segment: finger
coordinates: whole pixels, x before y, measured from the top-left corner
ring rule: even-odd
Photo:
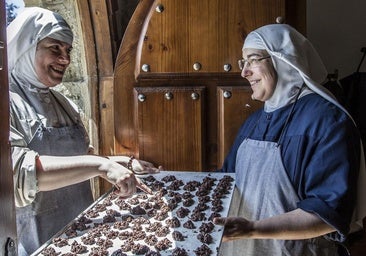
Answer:
[[[144,162],[142,165],[149,168],[154,168],[154,165],[152,163],[148,162]]]
[[[161,171],[158,169],[153,167],[153,168],[144,167],[144,169],[140,170],[135,169],[134,172],[136,174],[140,175],[149,174],[153,174],[158,173]]]
[[[213,220],[213,223],[216,225],[224,226],[226,221],[226,218],[219,217],[215,217]]]
[[[150,168],[148,171],[149,174],[159,173],[160,171],[160,169],[154,168]]]
[[[136,187],[134,186],[130,187],[132,186],[127,182],[122,182],[124,183],[120,183],[117,185],[114,186],[118,189],[118,194],[121,199],[126,199],[132,196],[136,191]],[[135,192],[133,190],[134,188]]]
[[[136,181],[134,177],[135,176],[131,176],[126,179],[123,179],[119,181],[115,184],[115,186],[119,191],[120,194],[128,197],[135,193],[136,191]]]
[[[153,191],[145,184],[138,178],[136,177],[137,184],[136,185],[137,187],[143,191],[148,194],[153,194]]]
[[[121,182],[117,184],[115,184],[115,185],[119,191],[119,194],[126,196],[129,196],[130,192],[129,194],[129,186],[128,182]]]
[[[117,193],[121,190],[120,189],[118,185],[119,184],[114,184],[114,190],[118,192]]]
[[[129,191],[130,195],[131,195],[135,194],[137,190],[137,186],[136,181],[135,179],[129,179],[128,183],[129,187]]]

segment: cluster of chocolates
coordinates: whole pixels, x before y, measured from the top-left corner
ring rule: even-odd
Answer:
[[[128,199],[121,199],[116,192],[112,192],[86,211],[65,229],[62,235],[53,239],[52,243],[42,250],[41,255],[47,256],[62,255],[60,256],[77,255],[101,256],[148,255],[168,255],[179,256],[194,255],[201,256],[212,255],[218,251],[217,247],[220,241],[212,235],[223,230],[212,223],[212,219],[219,216],[224,209],[224,202],[227,209],[230,198],[226,195],[232,192],[233,178],[228,175],[223,175],[220,179],[212,177],[208,174],[200,179],[190,180],[185,182],[174,175],[164,175],[159,181],[157,176],[150,175],[141,179],[154,191],[153,195],[139,193]],[[189,249],[185,246],[189,242]]]

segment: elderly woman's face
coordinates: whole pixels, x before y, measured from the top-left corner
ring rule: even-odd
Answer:
[[[62,79],[66,70],[70,63],[70,52],[72,48],[69,44],[50,38],[45,38],[38,43],[35,56],[35,69],[38,76],[39,81],[45,85],[49,87],[53,87],[62,82]]]
[[[249,82],[253,91],[252,98],[263,102],[269,99],[273,95],[277,82],[277,73],[274,68],[272,61],[268,53],[264,50],[247,48],[243,50],[244,66],[241,73],[242,77],[246,78]]]

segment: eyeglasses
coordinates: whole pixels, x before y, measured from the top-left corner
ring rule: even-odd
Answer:
[[[245,66],[254,68],[260,65],[260,61],[264,60],[265,59],[272,57],[270,56],[267,56],[259,58],[251,57],[252,58],[238,60],[239,69],[242,70],[243,70]]]

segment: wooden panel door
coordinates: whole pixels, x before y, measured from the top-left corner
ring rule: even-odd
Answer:
[[[113,96],[114,94],[114,124],[115,138],[113,147],[115,154],[133,154],[156,164],[160,164],[169,169],[205,171],[220,168],[224,157],[240,125],[253,108],[241,108],[250,97],[250,87],[247,81],[241,77],[237,62],[242,56],[241,48],[245,38],[249,32],[265,24],[289,21],[294,27],[302,29],[305,22],[305,1],[277,0],[272,1],[262,0],[147,0],[139,2],[124,35],[115,64]],[[184,108],[190,104],[182,96],[199,87],[204,87],[204,101],[199,102],[199,106]],[[166,102],[160,88],[175,88],[179,96],[176,101]],[[233,94],[232,99],[225,100],[219,95],[225,93],[222,88],[230,86]],[[138,102],[138,93],[147,94],[145,103]],[[184,115],[188,122],[173,118],[173,113]],[[199,120],[194,118],[202,110]],[[104,140],[108,141],[108,134],[105,134]],[[170,128],[166,131],[164,125]],[[257,104],[250,102],[251,106]]]
[[[135,92],[136,126],[138,135],[138,139],[137,143],[139,151],[139,157],[157,164],[164,163],[164,168],[171,170],[179,170],[183,171],[202,170],[204,162],[203,156],[204,140],[203,128],[204,114],[203,108],[204,104],[205,91],[203,87],[136,87]],[[184,166],[180,164],[183,161],[187,161]]]
[[[141,75],[158,74],[163,75],[168,73],[181,74],[188,73],[224,72],[223,68],[225,64],[230,64],[235,72],[239,71],[236,64],[243,40],[250,31],[265,24],[275,23],[278,18],[284,19],[286,14],[285,0],[277,0],[273,1],[263,0],[178,0],[161,0],[156,4],[156,8],[150,12],[151,18],[147,25],[142,44],[140,69]],[[201,64],[199,72],[192,67],[196,62]],[[141,67],[148,64],[150,68],[147,74]]]
[[[250,115],[257,110],[263,106],[262,102],[252,100],[251,97],[252,92],[249,86],[243,86],[233,87],[225,86],[223,87],[219,87],[217,96],[218,106],[218,146],[219,150],[218,155],[218,166],[222,166],[223,162],[231,147],[236,137],[239,128]]]

